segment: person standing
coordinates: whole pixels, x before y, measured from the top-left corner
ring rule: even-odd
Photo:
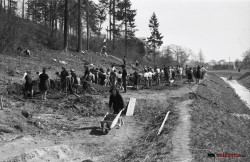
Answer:
[[[106,85],[105,84],[106,74],[102,68],[100,68],[99,77],[99,84],[102,86]]]
[[[83,81],[90,81],[90,71],[88,66],[85,66],[85,70],[83,78]]]
[[[113,70],[112,68],[110,75],[110,81],[111,87],[115,87],[116,81],[116,70]]]
[[[138,85],[139,75],[136,69],[133,75],[134,75],[134,85],[136,90],[140,89],[139,88]]]
[[[145,67],[144,71],[144,75],[145,87],[147,87],[147,89],[149,85],[148,82],[148,71]]]
[[[196,84],[199,84],[200,82],[201,76],[201,72],[199,64],[197,67],[196,76]]]
[[[67,91],[67,87],[66,80],[67,76],[69,76],[69,74],[65,67],[62,67],[62,70],[60,75],[61,81],[61,90],[65,92],[67,92],[66,89]]]
[[[151,68],[148,72],[148,73],[149,86],[151,87],[152,85],[153,73]]]
[[[164,66],[164,73],[165,79],[167,86],[169,83],[169,68],[166,66]]]
[[[78,87],[78,85],[80,85],[78,81],[78,78],[74,70],[75,69],[71,69],[70,71],[71,77],[72,91],[75,93],[77,93]]]
[[[192,76],[193,72],[191,67],[190,66],[187,70],[186,68],[186,73],[188,81],[189,84],[190,82],[190,85],[193,80],[193,74]]]
[[[117,75],[117,88],[119,89],[123,89],[122,84],[122,73],[120,70]]]
[[[127,72],[125,67],[123,64],[122,69],[123,69],[122,74],[122,80],[124,91],[125,94],[127,90],[127,82],[126,84],[127,78]]]
[[[46,73],[46,68],[43,68],[43,70],[42,74],[39,75],[40,82],[39,84],[39,88],[42,95],[42,100],[47,100],[47,99],[46,97],[49,86],[49,77]]]
[[[24,74],[22,81],[26,80],[25,81],[24,95],[26,99],[28,96],[28,92],[32,93],[31,94],[31,98],[33,98],[33,81],[31,75],[31,71],[26,71]]]
[[[201,68],[201,79],[203,80],[207,71],[205,67],[203,65]]]
[[[160,83],[161,70],[160,69],[157,65],[156,70],[156,84],[159,85]]]

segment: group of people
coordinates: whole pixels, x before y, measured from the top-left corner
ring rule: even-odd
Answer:
[[[163,68],[159,68],[157,65],[155,68],[147,67],[144,68],[144,72],[143,76],[146,88],[147,87],[153,86],[152,85],[154,81],[156,85],[160,85],[161,82],[166,82],[167,84],[171,81],[169,80],[174,80],[183,76],[183,68],[178,65],[176,67],[170,66],[166,66],[166,64]]]
[[[204,78],[207,71],[205,67],[203,65],[201,68],[199,64],[196,68],[194,68],[186,66],[186,70],[187,82],[190,83],[194,81],[193,78],[195,78],[195,80],[196,84],[200,84],[200,83]]]
[[[173,81],[177,79],[179,79],[183,77],[186,77],[188,82],[190,83],[193,82],[193,76],[196,80],[196,82],[198,85],[203,78],[204,80],[204,76],[205,76],[207,70],[202,66],[201,68],[199,65],[195,68],[188,67],[186,64],[186,68],[182,68],[181,66],[177,65],[176,67],[172,66],[164,66],[163,68],[159,68],[157,65],[155,68],[146,67],[145,66],[143,75],[144,83],[145,86],[148,87],[152,86],[153,82],[155,82],[155,85],[158,85],[163,82],[167,84],[168,85]]]
[[[25,80],[24,89],[24,94],[26,99],[28,95],[28,91],[29,93],[30,91],[31,97],[33,97],[34,91],[34,86],[37,85],[42,95],[42,99],[44,100],[48,99],[46,97],[49,87],[54,88],[52,89],[56,88],[62,92],[68,93],[69,92],[72,94],[79,92],[78,91],[82,84],[83,89],[87,89],[88,84],[87,83],[89,82],[97,84],[111,88],[116,88],[124,90],[125,94],[127,91],[127,71],[125,65],[122,65],[122,70],[117,70],[115,66],[112,65],[110,69],[109,67],[106,71],[102,68],[90,68],[87,66],[85,66],[84,76],[80,77],[75,73],[74,69],[71,69],[69,73],[64,66],[63,68],[62,66],[62,71],[60,73],[56,71],[56,77],[54,80],[49,78],[48,74],[46,72],[47,68],[43,68],[42,72],[38,72],[36,73],[38,77],[35,79],[32,78],[31,71],[26,71],[23,76],[22,81],[23,83]]]
[[[48,99],[46,97],[49,86],[49,77],[46,73],[46,68],[43,68],[42,73],[37,74],[39,75],[39,86],[38,84],[41,93],[42,95],[42,99],[44,100]],[[31,75],[31,71],[26,71],[24,74],[23,79],[22,77],[22,81],[23,83],[25,79],[24,90],[24,95],[26,99],[28,97],[28,93],[29,91],[32,99],[33,97],[34,92],[33,88],[35,81],[36,80],[33,80]]]
[[[85,68],[84,75],[80,78],[75,72],[72,68],[69,73],[64,66],[61,72],[62,73],[56,72],[56,80],[49,79],[49,77],[46,73],[46,68],[43,69],[42,72],[37,72],[38,77],[34,82],[31,76],[31,71],[26,71],[23,77],[22,81],[26,80],[25,85],[25,98],[30,91],[32,98],[33,96],[33,89],[34,83],[38,82],[38,86],[40,91],[42,95],[42,99],[46,101],[47,90],[48,92],[49,87],[56,87],[62,92],[77,93],[79,88],[82,84],[83,89],[87,89],[87,82],[98,84],[107,87],[112,88],[116,88],[122,90],[126,93],[127,91],[127,83],[133,84],[134,88],[138,90],[138,86],[143,80],[145,87],[151,87],[154,82],[156,86],[163,82],[169,84],[174,80],[181,78],[185,76],[187,78],[187,82],[190,83],[194,81],[193,78],[195,78],[198,85],[202,79],[203,79],[207,70],[203,66],[201,67],[198,65],[195,69],[187,66],[184,68],[178,65],[176,67],[170,66],[164,66],[162,69],[157,66],[155,68],[149,67],[144,67],[144,72],[140,74],[136,67],[133,73],[128,75],[126,68],[126,64],[121,65],[121,70],[113,65],[105,71],[103,68],[90,68],[86,65]]]

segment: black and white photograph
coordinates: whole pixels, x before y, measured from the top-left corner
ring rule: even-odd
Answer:
[[[250,0],[0,0],[0,162],[250,162]]]

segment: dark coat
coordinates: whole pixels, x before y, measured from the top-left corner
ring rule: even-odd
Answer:
[[[109,107],[112,107],[113,105],[114,114],[118,114],[120,111],[121,110],[124,108],[124,102],[122,96],[118,93],[117,92],[116,96],[115,96],[111,94],[110,96],[109,103]]]

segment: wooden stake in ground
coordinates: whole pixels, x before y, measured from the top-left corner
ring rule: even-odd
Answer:
[[[1,106],[1,110],[3,110],[3,102],[1,97],[0,102]]]
[[[130,98],[130,99],[127,110],[126,115],[127,116],[133,116],[135,106],[136,102],[136,98]]]
[[[160,134],[167,119],[169,115],[170,111],[168,111],[163,121],[159,130],[157,134],[158,136]]]

